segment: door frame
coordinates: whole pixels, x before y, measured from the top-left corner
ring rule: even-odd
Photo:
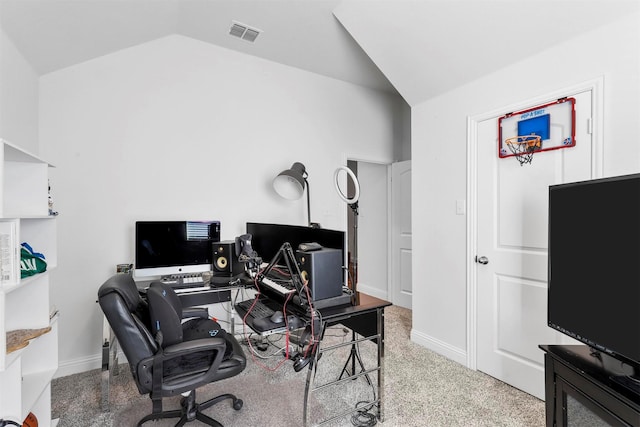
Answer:
[[[592,162],[591,169],[593,177],[601,177],[603,169],[603,115],[604,75],[545,95],[476,115],[467,117],[467,191],[466,200],[467,208],[466,238],[467,328],[467,355],[466,362],[469,369],[477,370],[477,268],[475,257],[477,253],[477,234],[478,230],[477,217],[478,202],[477,197],[477,158],[478,128],[479,123],[488,120],[497,119],[504,115],[506,111],[519,111],[528,107],[566,96],[570,96],[587,91],[591,91],[591,99],[592,111],[590,124],[592,139]]]
[[[391,161],[384,159],[353,155],[343,152],[342,157],[342,165],[347,166],[348,162],[351,161],[358,163],[367,163],[386,167],[387,180],[386,185],[387,202],[386,211],[387,218],[386,233],[387,242],[390,242],[391,234],[391,205],[390,201],[391,189],[390,172],[391,174]],[[348,229],[348,218],[350,207],[345,203],[342,212],[342,221],[345,226],[345,231],[348,241],[348,237],[353,231]],[[388,300],[392,290],[391,287],[391,276],[392,278],[391,264],[389,264],[387,270],[387,277],[384,279],[387,281],[386,292],[386,298],[381,298]],[[390,255],[390,245],[387,245],[387,259]],[[358,226],[358,233],[361,233],[361,223]],[[353,238],[358,239],[357,235]],[[378,294],[373,296],[380,297]]]
[[[390,262],[389,289],[389,301],[396,305],[413,310],[413,281],[411,277],[411,290],[408,305],[406,300],[403,296],[403,284],[400,273],[402,264],[401,260],[400,249],[402,238],[398,228],[398,210],[403,208],[396,197],[398,187],[404,188],[401,184],[400,176],[394,174],[394,169],[400,164],[409,164],[409,176],[412,177],[412,159],[393,162],[388,169],[389,186],[390,190],[389,197],[389,258]],[[410,230],[411,252],[410,257],[412,263],[413,253],[413,243],[412,224],[410,224]],[[412,203],[411,192],[409,192],[409,203]]]

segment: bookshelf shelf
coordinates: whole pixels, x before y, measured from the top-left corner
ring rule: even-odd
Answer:
[[[31,411],[37,417],[39,427],[57,426],[57,420],[51,420],[51,381],[58,368],[58,315],[51,316],[50,290],[51,270],[57,267],[57,245],[56,216],[49,216],[48,195],[48,170],[52,165],[32,154],[0,138],[0,242],[0,418],[22,422]],[[20,243],[27,241],[35,251],[45,254],[47,264],[47,271],[23,279],[20,277]],[[26,346],[7,354],[7,333],[15,330],[44,329],[49,327],[50,331],[29,340]]]

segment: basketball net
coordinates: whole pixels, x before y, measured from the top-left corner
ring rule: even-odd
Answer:
[[[541,148],[541,136],[533,135],[518,136],[505,139],[505,144],[514,155],[522,167],[525,163],[530,164],[533,158],[533,154]]]

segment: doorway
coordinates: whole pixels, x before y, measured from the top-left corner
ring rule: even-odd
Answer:
[[[348,222],[347,237],[349,246],[350,262],[357,276],[357,290],[377,298],[388,299],[388,291],[387,287],[389,270],[387,261],[388,253],[388,219],[389,199],[387,165],[364,160],[348,160],[347,165],[356,174],[360,187],[360,195],[355,212],[350,205],[346,205]]]
[[[406,308],[411,308],[412,289],[411,272],[411,162],[407,161],[388,164],[359,160],[348,160],[347,165],[355,174],[360,184],[360,198],[356,209],[348,204],[346,208],[350,271],[354,271],[358,278],[358,290],[373,296],[387,300]],[[354,190],[352,184],[348,179],[347,195],[351,198]]]

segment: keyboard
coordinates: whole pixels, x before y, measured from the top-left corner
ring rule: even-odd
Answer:
[[[282,295],[286,295],[292,293],[296,291],[291,281],[283,281],[279,283],[272,280],[265,276],[261,281],[262,285],[266,286]]]
[[[191,287],[193,286],[185,287],[176,287],[178,288],[173,287],[174,292],[177,294],[186,293],[190,293],[202,291],[207,291],[212,289],[209,285],[201,285],[203,286]]]
[[[170,286],[175,289],[192,288],[204,287],[204,278],[200,275],[196,275],[194,276],[173,276],[165,277],[161,279],[162,283],[166,284]]]
[[[254,319],[257,319],[269,317],[274,314],[274,310],[267,306],[260,300],[256,301],[254,306],[254,300],[246,300],[235,305],[248,313],[248,316]]]

